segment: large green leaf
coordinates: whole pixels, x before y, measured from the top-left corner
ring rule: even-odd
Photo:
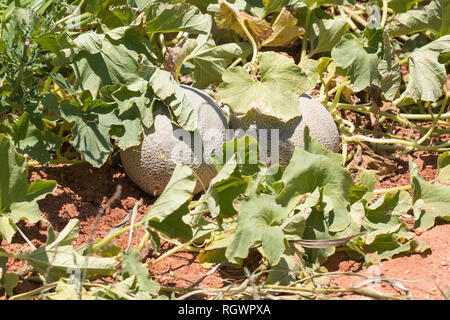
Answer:
[[[441,218],[450,222],[450,187],[445,185],[435,184],[425,181],[419,176],[417,166],[410,157],[409,163],[411,174],[411,183],[413,191],[413,199],[415,222],[415,227],[419,227],[424,230],[427,230],[434,226],[436,218]]]
[[[324,210],[331,215],[328,222],[330,231],[335,232],[344,230],[350,224],[349,205],[349,191],[353,184],[352,179],[348,171],[341,167],[340,162],[335,159],[322,154],[313,154],[301,149],[296,148],[292,158],[283,175],[280,181],[283,182],[284,186],[277,198],[276,202],[293,209],[301,196],[311,193],[317,188],[321,188],[323,195],[323,202],[326,204]]]
[[[85,273],[87,277],[102,275],[112,275],[117,264],[116,260],[112,258],[100,258],[89,256],[82,256],[76,249],[72,247],[71,242],[78,237],[79,229],[79,221],[73,218],[60,233],[54,241],[47,245],[39,248],[28,254],[23,255],[19,254],[13,256],[19,259],[27,261],[33,268],[46,278],[49,283],[60,279],[74,273],[79,276]]]
[[[133,19],[134,14],[131,7],[126,5],[128,1],[120,0],[91,0],[87,1],[84,7],[84,11],[91,13],[105,25],[111,28],[119,27],[125,25],[130,24]]]
[[[110,129],[113,124],[121,124],[120,120],[114,113],[115,106],[104,102],[100,100],[94,100],[86,90],[80,97],[81,105],[73,100],[69,101],[64,101],[61,105],[60,111],[63,118],[70,122],[74,123],[72,130],[73,136],[70,142],[76,150],[80,152],[83,158],[94,166],[99,167],[105,163],[113,148],[110,138]]]
[[[395,255],[403,253],[421,253],[429,248],[425,243],[419,243],[414,239],[414,233],[409,231],[405,223],[400,218],[400,214],[404,214],[411,206],[410,202],[406,207],[403,203],[402,197],[406,194],[402,192],[397,192],[394,194],[386,194],[370,205],[363,199],[364,205],[365,215],[362,221],[363,230],[369,231],[367,234],[347,245],[348,247],[363,255],[365,261],[364,265],[366,266],[386,260],[392,259]]]
[[[250,136],[245,136],[239,139],[234,139],[224,143],[222,153],[213,157],[218,173],[215,178],[211,181],[208,189],[204,196],[207,206],[211,211],[212,216],[218,215],[222,218],[230,217],[238,213],[233,205],[234,200],[241,194],[246,192],[249,184],[250,177],[259,173],[264,164],[258,162],[259,149],[256,139]]]
[[[436,101],[442,96],[443,92],[442,88],[447,79],[447,74],[445,66],[439,62],[439,55],[450,52],[450,35],[446,35],[424,46],[413,51],[409,58],[409,64],[410,72],[406,89],[403,93],[401,97],[408,97],[416,101],[420,100],[425,101]]]
[[[226,250],[226,257],[232,262],[237,262],[236,258],[246,258],[248,254],[249,249],[256,244],[261,244],[263,252],[271,265],[277,264],[285,250],[284,235],[281,225],[283,219],[287,217],[288,213],[286,209],[276,203],[273,196],[262,194],[258,195],[254,194],[249,198],[240,202],[238,221],[236,232],[231,243]]]
[[[251,46],[246,43],[228,43],[216,46],[206,45],[196,52],[191,61],[195,65],[195,70],[192,75],[193,81],[194,81],[193,86],[199,88],[205,88],[210,85],[220,84],[223,73],[232,61],[240,57],[245,59],[251,51]]]
[[[221,210],[220,203],[228,203],[232,202],[242,189],[242,185],[246,182],[239,176],[236,155],[233,155],[225,164],[214,178],[210,182],[208,189],[205,194],[200,200],[205,202],[211,213],[212,217],[217,217],[220,213]],[[240,189],[236,192],[229,192],[236,188]],[[231,210],[231,215],[234,214],[235,210]],[[223,213],[222,216],[226,216],[230,215]]]
[[[210,85],[220,84],[222,75],[233,60],[240,58],[245,59],[251,52],[251,45],[245,42],[233,43],[228,43],[216,45],[212,37],[204,35],[200,35],[195,39],[189,39],[184,43],[182,47],[169,48],[171,65],[173,70],[177,75],[179,73],[183,64],[188,62],[194,64],[194,71],[192,74],[193,82],[193,86],[199,88],[205,88]]]
[[[148,75],[148,80],[156,96],[162,100],[171,110],[174,117],[173,122],[186,130],[191,131],[195,130],[196,118],[196,113],[194,108],[182,89],[173,77],[170,72],[157,68],[151,68],[153,69]]]
[[[64,245],[60,246],[44,247],[39,248],[31,253],[19,258],[26,260],[31,265],[40,273],[46,277],[48,282],[52,282],[58,280],[58,279],[74,272],[86,272],[87,277],[103,275],[112,275],[117,264],[116,260],[112,258],[102,258],[83,256],[76,251],[71,245]]]
[[[155,97],[148,97],[147,92],[143,94],[139,91],[130,90],[124,85],[116,85],[103,88],[100,92],[101,97],[103,101],[117,104],[118,108],[114,110],[118,119],[111,118],[112,121],[110,134],[112,138],[116,140],[117,145],[123,150],[141,144],[141,137],[143,132],[143,128],[150,128],[153,123],[153,105],[155,101]],[[150,95],[154,95],[150,89]]]
[[[398,61],[393,61],[389,62],[385,60],[381,60],[378,66],[378,70],[381,76],[381,88],[384,94],[386,99],[391,101],[394,100],[399,90],[401,83],[401,79],[400,66]]]
[[[138,52],[133,47],[134,38],[125,38],[118,40],[114,40],[108,36],[91,31],[80,34],[74,41],[78,51],[71,64],[77,79],[74,87],[78,91],[90,90],[95,99],[102,87],[115,84],[125,84],[131,86],[141,81],[138,71],[139,65],[139,59]]]
[[[192,230],[183,220],[183,216],[189,212],[187,205],[192,196],[196,183],[195,177],[191,169],[187,166],[179,163],[173,172],[172,176],[163,192],[144,217],[144,221],[153,227],[172,237],[178,237],[188,241],[192,234]]]
[[[391,36],[399,36],[423,31],[427,30],[431,30],[442,36],[446,35],[450,33],[450,23],[448,18],[450,15],[450,2],[447,0],[433,0],[426,5],[422,6],[416,10],[409,10],[406,12],[399,14],[392,22],[389,26],[389,32]]]
[[[223,82],[218,88],[218,98],[223,102],[228,105],[233,112],[242,115],[253,109],[260,113],[287,121],[301,114],[298,97],[305,92],[309,92],[315,85],[315,81],[310,80],[314,77],[295,64],[293,60],[283,55],[273,52],[265,52],[258,55],[258,66],[260,73],[260,80],[256,79],[256,75],[250,75],[243,67],[234,67],[227,70],[223,76]]]
[[[62,140],[59,136],[47,130],[42,130],[35,125],[31,120],[28,112],[24,112],[18,120],[14,122],[11,120],[8,127],[13,130],[8,130],[14,142],[17,152],[24,155],[27,154],[33,159],[44,165],[47,165],[51,159],[49,151],[55,151],[60,147]]]
[[[191,169],[187,166],[182,164],[178,164],[175,169],[165,189],[147,213],[144,219],[149,220],[155,219],[159,221],[163,220],[172,213],[177,210],[188,201],[191,197],[196,184],[196,180]]]
[[[358,38],[350,34],[345,34],[339,44],[332,49],[331,54],[337,65],[347,70],[350,77],[352,88],[357,91],[361,91],[371,84],[380,84],[381,76],[378,70],[378,67],[380,60],[379,42],[375,41],[370,41],[370,38],[362,37]]]
[[[41,216],[37,201],[44,198],[47,194],[52,192],[56,187],[56,181],[51,181],[37,180],[29,184],[25,175],[26,165],[26,158],[18,154],[9,140],[5,135],[0,134],[0,161],[2,164],[0,167],[0,233],[9,243],[16,230],[15,225],[19,220],[24,219],[34,223],[40,220]]]
[[[311,51],[310,56],[318,53],[323,52],[331,51],[339,42],[344,34],[348,29],[348,25],[346,21],[343,17],[336,17],[332,19],[320,19],[314,16],[311,22],[311,26],[308,30],[308,37],[311,42]]]
[[[191,5],[183,3],[173,4],[154,2],[145,9],[146,17],[146,24],[147,32],[152,33],[160,33],[177,32],[181,31],[185,32],[194,33],[206,34],[210,31],[212,23],[211,18],[207,15],[202,14],[197,8]]]

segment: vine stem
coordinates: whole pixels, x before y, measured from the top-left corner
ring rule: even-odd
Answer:
[[[416,117],[409,117],[412,115],[405,114],[401,114],[397,115],[386,112],[381,111],[377,111],[377,113],[385,117],[420,131],[427,131],[430,129],[419,126],[407,120],[431,120],[431,116],[427,115],[415,114]],[[368,114],[372,113],[371,108],[367,106],[363,105],[354,105],[342,103],[338,103],[336,107],[340,109],[344,109],[351,110],[363,113]],[[450,119],[450,113],[446,114],[442,114],[440,118],[445,120],[447,115]],[[443,130],[442,133],[446,133],[447,131]],[[440,130],[437,131],[441,132]]]
[[[26,38],[24,42],[23,52],[22,55],[21,62],[19,70],[19,73],[12,92],[11,92],[10,96],[13,97],[20,92],[19,91],[21,85],[23,81],[25,69],[25,62],[27,59],[29,46],[30,44],[30,39]]]
[[[377,144],[397,144],[404,145],[412,147],[417,150],[426,151],[435,151],[444,148],[450,147],[450,141],[438,145],[432,146],[424,146],[420,145],[415,141],[410,141],[395,139],[380,139],[368,137],[360,135],[354,135],[346,139],[347,142],[353,142],[364,141]]]
[[[367,26],[367,22],[359,16],[358,17],[357,12],[355,12],[346,7],[343,7],[345,13],[349,14],[350,18],[354,20],[365,28]]]
[[[60,24],[67,21],[68,20],[73,17],[80,13],[82,8],[85,4],[88,1],[86,0],[81,0],[80,4],[77,7],[72,13],[65,17],[57,21],[55,24],[56,25]]]
[[[417,145],[421,145],[432,135],[435,130],[437,126],[441,116],[446,107],[449,96],[449,95],[445,86],[444,85],[443,91],[444,89],[445,96],[444,100],[441,106],[441,108],[437,116],[435,117],[432,110],[430,106],[429,100],[426,104],[426,108],[427,108],[429,113],[432,120],[432,125],[426,133],[418,140],[417,141]],[[399,154],[400,157],[412,151],[414,147],[408,147]]]
[[[253,50],[252,58],[250,62],[252,64],[254,64],[256,60],[258,52],[258,46],[255,40],[245,25],[237,15],[236,18],[241,27],[251,43]]]
[[[308,37],[307,36],[307,32],[311,17],[312,11],[315,8],[313,7],[307,6],[306,10],[305,29],[305,33],[303,34],[301,52],[301,56],[300,60],[299,65],[304,61],[307,56],[306,54],[307,48],[307,41]]]
[[[346,121],[340,116],[337,110],[337,106],[339,103],[340,97],[343,90],[348,83],[348,79],[346,76],[343,81],[338,86],[334,88],[336,92],[333,102],[329,105],[327,105],[327,108],[339,126],[339,130],[343,137],[342,150],[342,164],[344,167],[347,160],[348,146],[347,138],[349,133],[345,125]]]
[[[412,188],[412,186],[410,185],[404,185],[406,186],[392,187],[394,188],[380,189],[375,189],[373,192],[373,193],[378,194],[382,194],[386,193],[395,192],[403,190],[404,191],[411,190]]]
[[[88,163],[86,160],[80,159],[76,159],[72,160],[61,158],[62,159],[58,159],[50,160],[49,163],[52,164],[73,164],[73,165],[77,164],[81,164]],[[30,161],[26,164],[30,167],[37,166],[41,166],[42,164],[37,161]]]
[[[9,300],[25,300],[36,294],[44,292],[54,288],[57,286],[58,282],[52,282],[54,283],[47,284],[34,290],[30,291],[10,297]]]
[[[383,0],[382,12],[381,27],[382,29],[385,26],[387,18],[388,8],[388,0]]]
[[[447,103],[448,96],[446,95],[444,102],[442,105],[437,117],[434,117],[432,112],[431,108],[430,107],[428,103],[427,106],[428,110],[429,108],[430,116],[435,118],[433,120],[433,123],[428,132],[417,141],[418,144],[421,144],[429,138],[435,129],[442,114],[444,110]]]
[[[399,114],[404,118],[410,120],[432,120],[432,116],[425,114]],[[450,119],[450,112],[445,113],[441,114],[440,119]]]
[[[192,240],[185,243],[179,245],[166,252],[162,255],[153,261],[149,263],[146,263],[145,266],[147,268],[151,266],[156,264],[162,260],[174,254],[179,251],[184,249],[188,247],[192,244],[193,240]]]

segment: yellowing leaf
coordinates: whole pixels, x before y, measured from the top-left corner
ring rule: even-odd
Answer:
[[[283,9],[280,13],[272,26],[273,32],[270,37],[262,42],[262,46],[271,46],[275,47],[282,46],[280,47],[288,46],[304,32],[304,29],[297,26],[297,20],[287,9]]]
[[[245,12],[241,12],[231,4],[223,0],[219,1],[220,6],[214,17],[215,20],[218,27],[224,29],[229,29],[235,31],[239,35],[244,38],[248,38],[243,28],[244,25],[255,40],[258,41],[269,38],[273,31],[268,22],[261,18],[255,17]]]

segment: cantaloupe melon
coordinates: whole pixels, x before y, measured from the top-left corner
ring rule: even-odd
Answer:
[[[307,124],[310,131],[310,136],[314,138],[327,149],[336,152],[339,150],[339,132],[331,115],[323,105],[319,101],[307,94],[303,94],[299,99],[299,110],[301,115],[292,119],[285,123],[273,117],[251,111],[241,118],[237,117],[231,113],[229,125],[232,130],[242,129],[242,131],[236,135],[239,137],[243,136],[246,132],[257,139],[260,145],[260,151],[261,161],[268,163],[273,164],[272,152],[270,129],[279,129],[279,163],[282,167],[286,167],[292,157],[295,146],[302,148],[304,147],[304,129]],[[260,129],[267,129],[267,141],[254,133],[261,133]],[[263,151],[265,147],[266,151],[266,157]]]
[[[217,172],[214,166],[209,160],[210,155],[221,151],[226,138],[227,121],[222,111],[211,97],[197,89],[182,85],[184,92],[194,107],[197,117],[197,130],[195,135],[179,128],[171,122],[167,109],[157,110],[152,128],[146,131],[140,147],[131,148],[121,152],[121,160],[127,175],[143,190],[152,195],[160,195],[167,184],[176,166],[180,162],[190,166],[201,181],[197,182],[194,193],[197,193],[208,187],[210,180],[215,176]]]

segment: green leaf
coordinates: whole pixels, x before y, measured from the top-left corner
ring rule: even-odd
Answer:
[[[424,46],[413,51],[409,58],[409,64],[410,72],[406,89],[401,96],[410,98],[416,101],[437,101],[443,94],[442,88],[447,79],[447,73],[444,65],[438,61],[439,55],[450,52],[450,35],[446,35]]]
[[[308,30],[308,37],[311,41],[311,52],[309,56],[322,52],[328,52],[338,44],[344,34],[348,29],[348,25],[345,18],[339,16],[332,19],[320,19],[315,16],[314,15],[311,22],[311,26]]]
[[[298,97],[305,92],[309,92],[315,85],[315,81],[311,81],[312,76],[306,73],[289,58],[280,54],[273,52],[266,52],[258,54],[258,66],[261,76],[260,81],[251,75],[242,67],[234,67],[227,70],[223,76],[223,82],[218,88],[218,92],[217,96],[221,101],[229,106],[232,111],[240,115],[244,115],[251,110],[286,121],[301,114]]]
[[[146,24],[147,32],[152,33],[185,32],[192,33],[207,34],[211,28],[212,22],[209,16],[203,14],[195,7],[191,5],[182,3],[174,4],[162,3],[154,2],[145,9],[146,19]]]
[[[174,117],[173,121],[178,125],[188,131],[195,131],[196,115],[194,108],[182,89],[173,77],[170,72],[157,68],[155,68],[149,75],[149,83],[157,97],[164,101],[164,102],[171,110]]]
[[[192,193],[195,187],[196,180],[191,169],[187,166],[182,164],[178,164],[175,169],[165,189],[147,213],[145,217],[146,220],[156,218],[160,221],[164,220],[169,215],[173,212],[178,209],[192,197]]]
[[[416,10],[408,10],[407,12],[399,14],[389,25],[389,32],[391,36],[398,36],[416,33],[427,30],[433,31],[442,36],[446,35],[450,33],[450,23],[448,20],[448,16],[450,16],[450,3],[446,0],[433,0],[426,5],[420,7]]]
[[[139,61],[138,51],[133,50],[135,46],[128,43],[134,41],[132,37],[116,40],[102,34],[98,34],[91,31],[80,34],[74,41],[79,51],[75,56],[71,65],[75,73],[77,79],[74,86],[75,90],[79,91],[90,90],[94,98],[96,98],[100,89],[105,86],[121,83],[129,86],[136,85],[141,79],[138,73]]]
[[[141,257],[139,251],[132,249],[127,252],[123,254],[122,263],[124,271],[131,275],[135,275],[138,282],[139,287],[139,291],[152,295],[156,295],[160,289],[159,285],[154,281],[150,279],[150,275],[147,268],[145,268],[141,261]]]
[[[16,232],[16,227],[12,220],[8,217],[3,215],[0,215],[0,235],[9,243],[11,243],[13,237]]]
[[[56,181],[51,181],[35,180],[32,184],[28,184],[27,177],[25,176],[26,164],[26,159],[17,153],[8,138],[4,135],[0,133],[0,162],[3,164],[0,168],[0,234],[6,237],[6,241],[10,242],[15,232],[15,224],[21,219],[26,219],[33,223],[39,221],[41,217],[37,201],[44,198],[47,194],[52,192],[56,187]]]
[[[237,193],[229,193],[227,189],[231,187],[242,184],[242,180],[235,176],[240,173],[236,172],[237,168],[237,164],[236,155],[233,155],[225,164],[217,174],[210,182],[208,189],[203,197],[200,201],[206,201],[206,203],[211,212],[212,217],[217,217],[220,213],[220,200],[223,200],[225,198],[227,203],[232,202],[237,195]],[[224,190],[227,191],[221,194],[219,193]],[[231,199],[226,195],[231,195]]]
[[[399,90],[401,83],[401,79],[400,66],[397,60],[389,62],[385,60],[381,60],[378,66],[378,70],[381,76],[381,88],[383,92],[386,99],[390,101],[394,100]]]
[[[251,53],[251,46],[247,43],[242,42],[236,43],[227,43],[219,45],[216,45],[212,39],[196,47],[195,51],[189,54],[185,62],[189,61],[196,67],[192,74],[193,82],[193,86],[197,88],[205,88],[210,85],[220,84],[223,74],[232,61],[240,57],[244,59]],[[202,43],[204,40],[205,36],[200,35],[196,41]]]
[[[48,246],[39,248],[31,253],[21,257],[34,267],[36,271],[45,276],[48,282],[52,282],[57,280],[61,277],[64,277],[75,271],[86,272],[87,277],[103,275],[112,275],[117,264],[116,260],[112,258],[100,258],[87,256],[83,256],[76,251],[71,245],[63,245],[61,246]]]
[[[409,231],[406,225],[400,218],[400,214],[404,214],[411,207],[411,203],[404,204],[405,196],[410,199],[408,194],[404,191],[393,194],[386,194],[369,205],[364,201],[365,216],[362,221],[362,227],[370,233],[348,244],[349,248],[354,250],[362,255],[365,260],[364,266],[366,267],[372,264],[393,258],[396,255],[402,253],[421,253],[429,248],[425,243],[419,243],[413,239],[415,234]]]
[[[85,6],[83,11],[91,13],[105,25],[110,28],[121,27],[119,26],[130,24],[132,19],[133,13],[130,6],[125,5],[128,1],[118,0],[91,0],[86,2]],[[129,20],[123,19],[128,16]]]
[[[98,100],[93,100],[89,93],[85,92],[81,97],[83,105],[81,106],[74,101],[64,101],[61,105],[60,111],[63,118],[69,122],[75,123],[72,129],[73,136],[70,142],[76,150],[80,152],[83,158],[94,166],[99,167],[103,165],[112,151],[113,147],[110,140],[110,130],[112,125],[117,124],[121,124],[120,120],[114,113],[115,106]]]
[[[187,224],[183,222],[182,217],[189,212],[187,205],[192,196],[196,184],[196,180],[191,169],[187,166],[182,164],[178,164],[173,173],[172,176],[163,192],[143,218],[148,224],[172,236],[186,239],[192,236],[192,232]]]
[[[265,165],[257,161],[259,153],[257,140],[250,136],[245,136],[239,139],[234,139],[224,143],[222,153],[213,157],[218,173],[215,178],[211,181],[208,189],[204,196],[198,201],[205,200],[207,206],[211,211],[212,216],[219,216],[223,218],[231,217],[237,213],[233,205],[234,200],[241,194],[246,192],[249,184],[249,177],[258,173]]]
[[[112,275],[117,264],[116,260],[111,258],[100,258],[81,255],[79,251],[72,247],[71,243],[78,237],[79,229],[79,221],[73,218],[58,235],[56,239],[46,246],[41,247],[26,255],[15,255],[20,259],[27,261],[34,269],[40,273],[50,282],[56,281],[73,273],[81,275],[80,273],[85,272],[88,277],[102,275]]]
[[[301,268],[293,255],[283,254],[278,264],[271,267],[268,272],[266,284],[270,284],[282,285],[288,286],[297,279],[297,273]]]
[[[55,134],[47,130],[40,130],[31,120],[28,112],[24,112],[16,123],[11,123],[10,126],[13,132],[12,136],[17,152],[24,155],[27,154],[33,159],[44,165],[47,165],[51,159],[49,151],[55,151],[62,145],[62,139]]]
[[[396,14],[397,13],[401,13],[409,11],[416,3],[422,2],[425,0],[389,0],[388,3],[388,7],[394,10]]]
[[[13,293],[14,288],[16,288],[19,282],[19,277],[17,274],[13,273],[7,273],[0,277],[0,287],[3,287],[5,291],[6,295],[10,296],[14,295],[14,291]]]
[[[50,242],[48,242],[48,248],[53,248],[58,246],[71,245],[73,241],[75,241],[77,238],[79,234],[80,226],[80,221],[77,219],[71,219],[67,224],[62,231],[58,233],[58,234],[54,240]]]
[[[310,240],[331,240],[340,237],[336,233],[330,232],[326,218],[323,212],[319,211],[313,207],[306,221],[306,225],[305,229],[303,233],[303,239]],[[305,260],[313,265],[319,265],[326,261],[328,257],[335,253],[335,247],[328,247],[326,248],[315,249],[309,248],[304,248],[306,255]]]
[[[60,87],[64,90],[69,94],[73,96],[73,95],[77,94],[76,93],[71,86],[67,81],[61,74],[52,73],[50,74],[53,79],[58,85]]]
[[[380,84],[381,77],[378,70],[379,60],[379,48],[377,43],[372,42],[368,39],[364,37],[358,38],[350,34],[345,34],[339,44],[332,49],[331,54],[337,65],[347,70],[350,77],[352,88],[356,91],[364,90],[368,86],[372,84]]]
[[[254,16],[260,17],[264,17],[264,8],[263,4],[261,0],[229,0],[228,3],[232,5],[235,9],[242,11],[244,11]],[[215,0],[216,1],[214,1],[217,4],[213,4],[209,5],[207,9],[210,14],[212,14],[218,11],[220,7],[217,0]],[[212,1],[213,0],[206,0],[208,1]]]
[[[280,12],[286,7],[292,7],[295,9],[299,9],[306,6],[304,2],[301,1],[303,0],[262,0],[264,7],[264,16],[266,16],[271,13],[276,12]]]
[[[343,231],[350,224],[349,205],[348,195],[353,183],[352,179],[348,171],[341,167],[340,163],[335,159],[319,154],[312,154],[302,149],[296,148],[292,158],[283,175],[280,181],[284,183],[284,187],[277,198],[277,203],[290,208],[295,207],[299,198],[308,193],[311,193],[318,187],[322,189],[323,197],[323,202],[326,204],[324,209],[326,213],[330,213],[329,228],[331,232]]]
[[[285,250],[284,238],[284,234],[280,226],[283,219],[287,217],[288,213],[287,209],[275,203],[275,197],[264,194],[257,195],[255,194],[245,200],[240,201],[240,205],[237,228],[231,244],[227,247],[226,256],[232,263],[237,263],[236,259],[241,258],[243,259],[247,257],[249,249],[256,244],[261,244],[263,252],[271,265],[277,264]]]
[[[441,154],[438,159],[438,179],[442,181],[450,181],[450,152],[448,151]]]
[[[272,26],[273,32],[270,36],[261,43],[261,46],[272,47],[285,47],[289,46],[297,39],[299,39],[299,36],[304,33],[304,29],[297,26],[297,20],[287,9],[283,9],[279,14],[276,19]]]
[[[411,182],[413,193],[413,199],[415,222],[415,228],[419,227],[424,230],[428,230],[435,225],[435,221],[438,217],[448,221],[450,221],[450,206],[448,205],[450,202],[450,187],[445,185],[433,184],[422,179],[418,174],[417,166],[410,157],[409,163],[411,174]]]

